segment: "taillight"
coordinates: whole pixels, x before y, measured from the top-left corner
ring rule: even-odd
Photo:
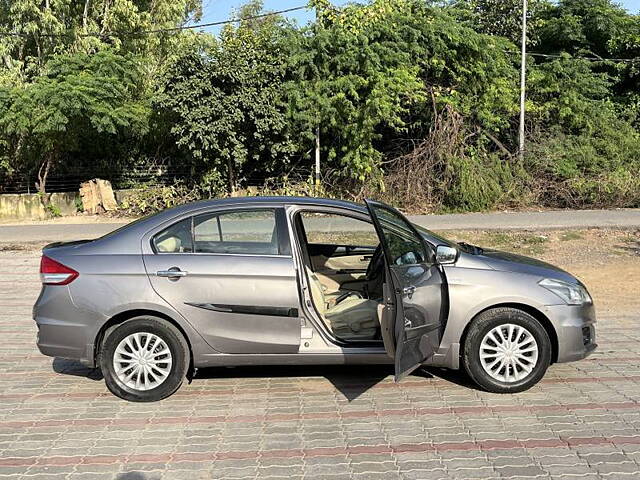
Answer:
[[[78,272],[44,255],[43,254],[40,264],[40,274],[42,283],[46,285],[66,285],[70,283],[79,276]]]

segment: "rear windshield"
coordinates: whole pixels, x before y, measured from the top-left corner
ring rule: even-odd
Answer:
[[[154,213],[149,215],[143,216],[123,225],[112,231],[107,233],[101,237],[98,238],[102,239],[107,238],[120,232],[125,229],[152,218],[164,212],[160,212]]]

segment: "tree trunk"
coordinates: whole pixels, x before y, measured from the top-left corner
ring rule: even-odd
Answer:
[[[233,196],[235,192],[236,188],[236,183],[234,170],[233,163],[233,159],[229,157],[228,162],[228,172],[229,190],[230,196]]]
[[[90,0],[86,0],[85,2],[83,14],[83,25],[84,33],[87,33],[88,13],[89,15]]]
[[[109,0],[105,0],[104,3],[102,17],[101,21],[102,23],[100,30],[100,34],[101,34],[105,33],[107,25],[107,18],[109,10]]]
[[[42,202],[45,207],[49,205],[49,199],[46,192],[46,183],[48,175],[54,160],[54,152],[48,154],[38,170],[38,180],[36,184],[37,191],[40,196]]]

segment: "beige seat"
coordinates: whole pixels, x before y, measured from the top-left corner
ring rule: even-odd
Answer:
[[[312,299],[317,310],[327,325],[336,337],[347,340],[363,339],[369,340],[374,338],[378,325],[377,306],[379,302],[361,298],[356,295],[349,296],[335,303],[336,298],[339,294],[324,295],[322,285],[314,273],[307,267],[307,274],[309,281]]]

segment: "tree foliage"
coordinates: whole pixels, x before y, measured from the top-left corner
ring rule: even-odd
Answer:
[[[198,0],[157,0],[150,2],[139,0],[16,0],[0,3],[0,30],[13,34],[0,36],[0,128],[0,179],[28,172],[38,172],[38,189],[44,193],[48,173],[59,164],[72,164],[77,158],[86,163],[89,156],[96,155],[95,161],[113,165],[123,160],[108,157],[131,148],[127,143],[141,142],[143,134],[149,130],[150,105],[157,86],[155,79],[162,68],[180,46],[186,41],[185,37],[166,34],[152,35],[135,35],[136,31],[172,27],[199,17],[201,5]]]
[[[193,184],[208,195],[222,194],[275,177],[290,178],[291,172],[311,172],[317,130],[320,134],[323,171],[333,171],[326,193],[352,197],[379,196],[407,209],[471,210],[535,203],[554,206],[640,206],[640,184],[636,173],[640,166],[640,19],[608,0],[529,0],[528,50],[537,54],[527,57],[527,140],[524,164],[518,158],[520,0],[370,0],[336,9],[328,0],[311,0],[318,19],[300,27],[277,16],[252,18],[263,11],[260,1],[253,0],[237,12],[242,21],[225,27],[218,35],[185,31],[145,35],[134,32],[181,25],[200,16],[201,2],[197,0],[17,0],[0,3],[0,28],[21,34],[0,37],[0,185],[28,172],[59,172],[82,168],[92,172],[146,170],[160,173],[182,170],[185,188]]]
[[[52,167],[69,153],[78,149],[79,141],[89,129],[99,134],[115,135],[125,130],[130,134],[143,134],[146,128],[149,106],[137,83],[137,66],[134,57],[117,55],[107,49],[93,55],[81,54],[53,56],[44,66],[43,73],[30,83],[7,88],[0,88],[0,127],[10,142],[16,145],[16,152],[23,162],[35,162],[38,166],[38,187],[40,192],[44,194],[47,176]]]
[[[273,172],[283,168],[297,151],[287,120],[287,105],[283,84],[292,79],[290,36],[297,33],[277,19],[267,19],[259,21],[242,21],[237,27],[229,26],[223,30],[219,38],[195,42],[183,51],[168,70],[165,83],[158,104],[170,111],[173,121],[171,131],[177,140],[177,144],[187,150],[209,180],[227,177],[230,190],[235,189],[240,181],[257,172]],[[250,17],[260,10],[250,3],[240,13],[241,17]]]

